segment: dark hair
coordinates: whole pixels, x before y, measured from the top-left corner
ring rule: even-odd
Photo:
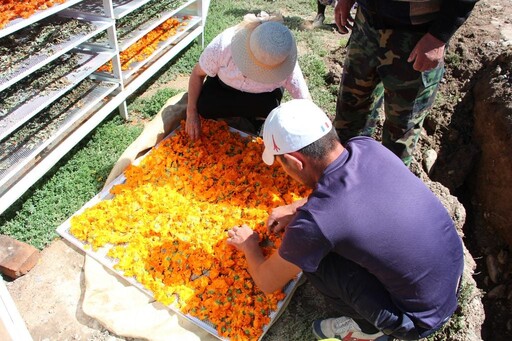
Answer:
[[[335,147],[340,141],[338,135],[336,131],[333,127],[328,133],[319,139],[297,151],[308,157],[318,160],[326,155],[335,148]]]

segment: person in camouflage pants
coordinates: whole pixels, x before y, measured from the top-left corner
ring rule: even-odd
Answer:
[[[431,42],[429,47],[434,45],[435,56],[429,55],[430,50],[419,47],[432,27],[436,28],[434,18],[444,10],[437,7],[442,1],[422,1],[421,4],[430,3],[431,7],[421,11],[421,17],[412,15],[420,12],[413,7],[418,1],[369,0],[359,1],[356,15],[353,23],[349,12],[354,0],[339,0],[335,10],[335,19],[341,32],[345,33],[352,29],[339,92],[334,123],[342,142],[359,135],[373,135],[372,127],[368,128],[368,123],[378,115],[378,109],[384,101],[385,119],[382,134],[382,143],[409,166],[426,116],[434,101],[438,87],[444,73],[444,49],[446,42],[469,15],[476,1],[468,0],[454,0],[465,4],[453,16],[456,23],[440,29],[427,37]],[[386,10],[393,13],[398,19],[387,16]],[[421,53],[427,55],[426,60],[418,57]],[[410,23],[403,22],[409,15]]]

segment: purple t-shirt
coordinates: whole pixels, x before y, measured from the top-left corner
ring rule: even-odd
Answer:
[[[446,209],[425,184],[405,167],[401,160],[375,140],[365,137],[357,137],[349,141],[344,152],[326,168],[315,189],[304,206],[299,209],[295,218],[287,228],[279,252],[282,258],[297,265],[305,272],[315,272],[323,258],[332,251],[358,264],[377,277],[390,294],[396,306],[416,321],[432,328],[437,326],[455,311],[457,304],[455,292],[463,267],[463,253],[462,242]]]

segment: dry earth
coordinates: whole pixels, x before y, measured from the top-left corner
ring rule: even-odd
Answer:
[[[512,288],[511,249],[491,230],[471,215],[471,204],[467,202],[467,181],[479,151],[472,140],[474,99],[472,90],[477,79],[481,77],[484,67],[489,64],[500,54],[512,46],[512,0],[480,0],[471,17],[453,38],[447,53],[447,72],[439,93],[435,107],[425,125],[425,133],[422,137],[417,157],[419,167],[424,167],[435,160],[435,167],[431,168],[430,177],[447,187],[453,194],[457,194],[468,210],[468,221],[464,229],[466,245],[477,262],[476,281],[485,294],[484,299],[486,317],[482,332],[482,339],[491,341],[512,340]],[[83,293],[83,255],[65,242],[59,239],[42,252],[42,261],[27,275],[8,284],[8,288],[34,340],[127,340],[113,335],[93,319],[85,315],[81,309]],[[302,340],[309,332],[309,321],[330,313],[307,283],[298,288],[289,306],[264,339],[269,340]],[[330,71],[328,77],[334,83],[338,82],[345,50],[336,46],[339,35],[328,26],[324,26],[327,46],[332,46],[332,53],[325,58]],[[436,151],[437,159],[425,158],[428,150]],[[510,71],[505,82],[498,83],[511,86],[512,80]],[[507,104],[511,105],[510,92],[503,91],[502,96],[508,96]],[[496,263],[488,262],[490,256],[500,261]],[[500,287],[501,292],[490,295],[496,287]],[[510,187],[510,182],[502,185]],[[296,316],[300,316],[301,321],[297,321]],[[510,201],[510,197],[502,199]]]

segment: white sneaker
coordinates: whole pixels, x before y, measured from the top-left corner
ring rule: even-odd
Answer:
[[[388,336],[383,334],[381,331],[374,334],[367,334],[363,332],[355,321],[347,317],[340,317],[338,318],[332,318],[314,321],[312,326],[314,335],[319,340],[332,338],[336,338],[343,341],[383,341],[388,340]]]

